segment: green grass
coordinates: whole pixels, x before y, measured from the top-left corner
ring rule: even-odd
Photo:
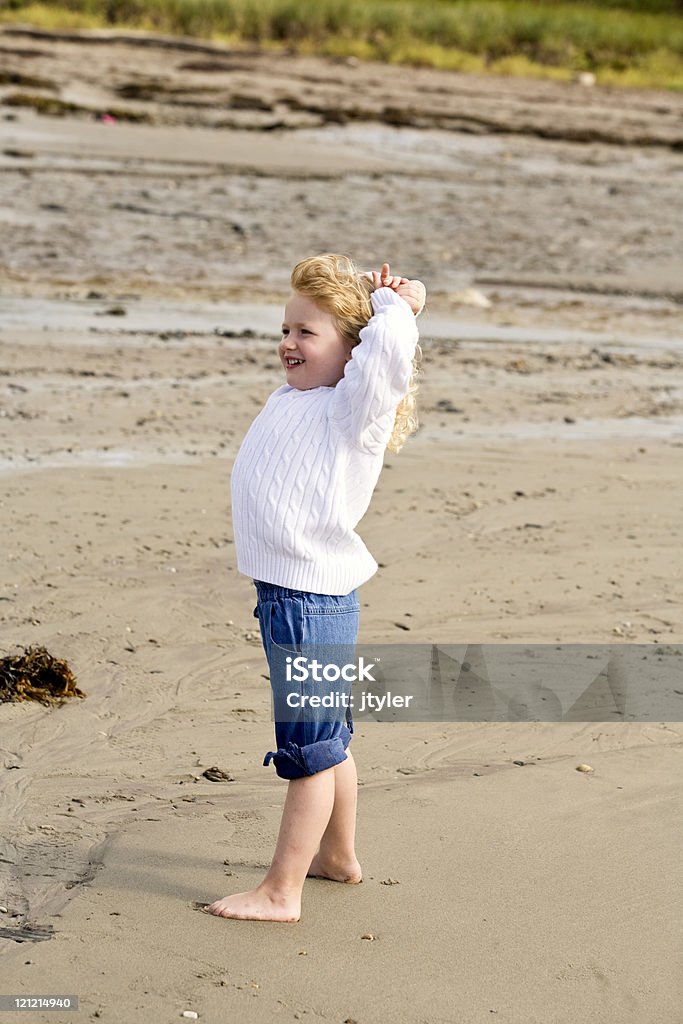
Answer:
[[[683,89],[683,0],[596,0],[574,3],[557,0],[391,0],[64,0],[60,3],[31,3],[20,0],[0,0],[0,22],[28,22],[47,28],[91,28],[116,26],[214,40],[236,45],[289,46],[300,52],[381,60],[392,63],[470,71],[487,71],[566,79],[581,71],[593,71],[599,83]]]

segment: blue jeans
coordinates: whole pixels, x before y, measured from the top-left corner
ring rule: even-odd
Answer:
[[[288,682],[285,675],[286,657],[296,657],[296,650],[305,645],[321,645],[317,650],[325,650],[324,645],[333,645],[327,650],[345,652],[345,661],[357,641],[360,613],[360,606],[356,590],[342,596],[320,594],[295,590],[255,580],[257,604],[253,614],[259,619],[262,641],[269,666],[275,716],[276,751],[268,751],[262,763],[267,766],[272,758],[278,776],[289,780],[315,774],[344,761],[353,729],[352,711],[348,706],[312,713],[310,708],[290,711],[285,698],[295,690],[295,697],[315,691],[314,684]],[[333,689],[350,695],[352,684],[340,681]],[[287,720],[278,720],[278,709],[287,706]],[[328,691],[331,684],[323,684]]]

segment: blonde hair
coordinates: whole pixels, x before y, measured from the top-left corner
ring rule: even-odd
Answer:
[[[310,299],[333,316],[338,329],[344,340],[354,347],[360,342],[359,331],[366,326],[373,314],[370,296],[374,290],[374,284],[368,276],[359,272],[349,257],[335,254],[324,254],[307,258],[297,263],[291,274],[291,285],[294,291]],[[387,445],[390,451],[396,453],[400,451],[408,437],[416,431],[419,425],[416,396],[419,386],[422,353],[418,343],[407,392],[397,407],[392,433]]]

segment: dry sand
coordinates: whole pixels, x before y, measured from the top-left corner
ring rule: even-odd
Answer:
[[[182,69],[189,60],[214,60],[217,48],[79,41],[3,32],[0,47],[7,68],[53,80],[51,94],[101,111],[113,102],[150,115],[149,124],[99,124],[89,116],[49,117],[3,107],[0,479],[3,547],[2,654],[39,642],[70,662],[88,698],[53,711],[30,705],[0,705],[2,788],[0,847],[0,990],[20,994],[78,994],[80,1013],[31,1012],[30,1021],[175,1020],[187,1008],[209,1021],[327,1020],[533,1024],[668,1024],[681,1018],[681,722],[361,724],[353,741],[360,776],[359,851],[366,879],[360,888],[307,881],[302,921],[295,926],[229,922],[197,913],[193,906],[254,884],[272,853],[285,787],[260,761],[271,744],[269,694],[250,581],[235,570],[229,504],[230,465],[249,422],[282,378],[274,352],[289,266],[313,250],[349,251],[367,267],[385,259],[429,284],[430,308],[420,320],[425,359],[420,432],[386,467],[360,532],[382,568],[362,590],[361,641],[680,643],[683,476],[681,97],[478,78],[274,56],[226,54],[222,71]],[[115,88],[152,79],[154,96],[125,102]],[[471,286],[488,296],[490,309],[463,305],[457,293]],[[235,781],[211,784],[201,772],[222,765]]]

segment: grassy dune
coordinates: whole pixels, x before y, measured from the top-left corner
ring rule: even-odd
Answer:
[[[599,83],[683,89],[683,0],[596,0],[569,4],[553,0],[422,0],[181,0],[64,0],[60,3],[35,3],[7,0],[0,4],[0,21],[25,22],[48,28],[96,28],[116,26],[216,40],[235,45],[290,46],[299,52],[382,60],[392,63],[470,71],[488,71],[565,79],[581,71],[593,71]]]

